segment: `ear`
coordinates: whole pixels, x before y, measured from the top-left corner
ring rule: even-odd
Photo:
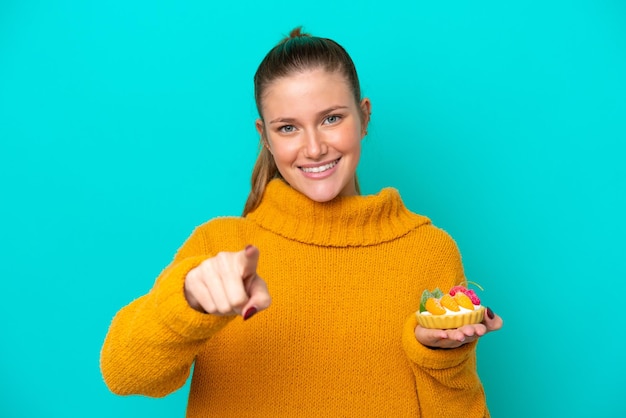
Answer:
[[[367,134],[367,130],[371,115],[371,103],[369,98],[363,98],[360,103],[361,117],[361,132],[363,137]]]
[[[262,119],[258,118],[259,119],[256,119],[255,125],[256,129],[260,136],[260,140],[262,141],[263,145],[267,150],[271,152],[270,145],[267,139],[267,137],[265,133],[264,123]]]
[[[257,118],[255,122],[255,126],[257,131],[259,134],[259,135],[263,136],[264,130],[264,124],[262,119],[261,118]]]

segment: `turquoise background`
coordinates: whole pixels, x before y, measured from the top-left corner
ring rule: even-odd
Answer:
[[[618,0],[540,1],[374,1],[317,3],[285,1],[71,1],[1,0],[0,5],[0,317],[2,321],[0,352],[0,417],[184,417],[188,386],[164,399],[114,396],[104,386],[98,366],[100,348],[111,319],[119,308],[148,291],[157,275],[195,226],[214,216],[241,213],[257,146],[251,76],[265,53],[291,28],[301,24],[312,33],[336,39],[346,47],[357,64],[365,94],[373,101],[373,116],[359,171],[363,191],[372,193],[387,185],[397,187],[411,210],[425,214],[455,237],[463,254],[468,277],[484,286],[483,299],[506,320],[503,331],[486,336],[479,346],[479,367],[493,417],[626,417],[623,345],[626,213],[626,4]]]

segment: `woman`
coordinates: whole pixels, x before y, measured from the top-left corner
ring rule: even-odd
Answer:
[[[263,144],[253,172],[252,189],[242,217],[213,219],[195,230],[157,280],[150,292],[122,309],[114,319],[102,350],[101,365],[106,382],[114,393],[164,396],[183,386],[194,363],[187,413],[189,417],[305,416],[404,417],[489,416],[484,393],[476,371],[475,342],[487,332],[501,328],[502,320],[490,310],[483,323],[452,330],[435,330],[418,327],[415,315],[423,289],[448,289],[465,280],[460,255],[454,241],[425,217],[409,212],[395,189],[384,189],[376,195],[360,196],[356,175],[361,145],[370,118],[371,102],[362,97],[354,64],[343,48],[330,39],[311,37],[296,29],[266,55],[255,75],[255,97],[260,117],[255,123]]]

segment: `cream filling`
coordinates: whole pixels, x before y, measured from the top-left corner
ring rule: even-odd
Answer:
[[[444,307],[445,310],[446,308],[446,314],[436,315],[433,316],[452,315],[460,315],[478,310],[482,306],[480,305],[474,305],[474,309],[470,310],[461,306],[459,306],[460,310],[456,312]],[[434,315],[427,311],[423,311],[425,312],[420,312],[421,315]]]

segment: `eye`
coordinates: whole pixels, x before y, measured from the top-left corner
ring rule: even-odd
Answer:
[[[295,127],[292,125],[284,125],[279,128],[278,131],[282,133],[291,133],[295,131]]]
[[[342,117],[339,115],[330,115],[324,119],[324,123],[327,124],[334,124],[338,123],[341,119]]]

